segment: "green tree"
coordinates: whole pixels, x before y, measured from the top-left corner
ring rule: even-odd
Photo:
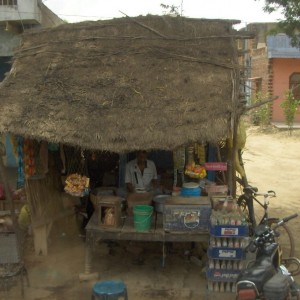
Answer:
[[[252,123],[255,125],[258,125],[263,128],[270,124],[270,116],[271,114],[270,105],[271,104],[267,103],[259,106],[255,109],[251,116]],[[261,92],[257,92],[259,93],[256,93],[254,98],[252,99],[252,103],[254,104],[258,104],[263,102],[269,98],[268,95],[263,96]]]
[[[271,13],[275,11],[281,10],[284,16],[284,20],[279,21],[278,25],[277,32],[283,32],[287,34],[291,39],[291,44],[296,47],[300,48],[300,34],[299,36],[300,30],[300,0],[265,0],[265,4],[264,9],[266,12]]]
[[[284,112],[286,124],[288,125],[290,136],[292,133],[294,123],[295,115],[298,109],[300,102],[300,100],[294,98],[293,92],[291,89],[286,92],[284,101],[280,105]]]

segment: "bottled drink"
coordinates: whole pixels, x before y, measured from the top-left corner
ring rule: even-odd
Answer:
[[[237,284],[233,283],[232,284],[231,292],[236,293],[236,285]]]
[[[211,258],[209,261],[209,267],[210,269],[214,269],[214,262]]]
[[[227,292],[231,292],[231,283],[229,282],[227,282],[225,286],[225,291]]]
[[[221,238],[217,238],[216,241],[217,239],[216,243],[217,247],[221,247]]]
[[[237,225],[239,226],[243,224],[242,223],[240,216],[238,219],[237,217],[236,224]]]
[[[243,270],[244,266],[244,265],[243,261],[239,261],[238,266],[238,267],[239,270]]]
[[[233,268],[232,261],[228,261],[227,264],[227,270],[231,270]]]
[[[216,245],[216,241],[214,237],[210,237],[210,245],[213,247],[217,246]]]
[[[227,225],[229,224],[229,217],[228,216],[224,216],[224,223],[222,224]]]
[[[220,263],[218,259],[215,263],[215,269],[220,269]]]
[[[228,242],[228,246],[229,248],[233,248],[233,239],[229,238]]]
[[[232,266],[234,270],[238,270],[238,263],[239,262],[235,261],[233,262],[233,266]]]
[[[219,287],[219,283],[217,282],[215,282],[214,285],[214,292],[219,292],[220,291]]]
[[[240,244],[239,239],[235,239],[234,242],[234,248],[240,248]]]
[[[233,215],[230,220],[230,225],[236,225],[236,221]]]
[[[221,267],[220,265],[221,269],[225,270],[226,268],[226,261],[224,260],[221,261]]]
[[[212,291],[211,292],[214,290],[213,283],[214,282],[210,281],[208,283],[208,291]]]
[[[222,240],[222,247],[227,247],[228,246],[227,241],[226,237],[225,239],[224,237]]]
[[[224,292],[225,291],[224,282],[221,282],[220,285],[220,292]]]

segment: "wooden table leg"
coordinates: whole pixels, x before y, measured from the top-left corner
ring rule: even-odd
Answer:
[[[162,250],[162,267],[165,267],[166,253],[166,246],[165,241],[163,241]]]
[[[87,238],[85,248],[85,258],[84,273],[79,274],[79,279],[82,281],[97,279],[99,275],[98,272],[96,272],[92,273],[92,243],[94,242]]]

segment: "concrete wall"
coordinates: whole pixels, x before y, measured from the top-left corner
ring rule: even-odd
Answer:
[[[289,78],[292,73],[296,72],[300,72],[300,59],[274,58],[273,61],[273,95],[279,96],[279,99],[274,102],[273,107],[272,121],[277,122],[285,122],[283,110],[280,105],[284,99],[285,93],[289,88]],[[295,120],[296,122],[300,122],[300,110],[298,110]]]
[[[38,4],[38,0],[19,0],[17,6],[0,6],[0,22],[11,21],[20,21],[20,19],[25,23],[41,23],[41,14],[37,4]]]

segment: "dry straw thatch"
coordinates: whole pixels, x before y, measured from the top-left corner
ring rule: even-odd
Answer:
[[[85,148],[121,152],[137,149],[166,149],[170,150],[187,143],[201,140],[214,141],[226,135],[231,114],[234,108],[232,74],[236,54],[230,37],[232,24],[227,21],[148,16],[135,18],[125,18],[103,21],[61,25],[55,28],[24,33],[22,45],[15,55],[13,61],[13,69],[1,85],[0,94],[0,132],[8,132],[38,139],[78,146]]]

